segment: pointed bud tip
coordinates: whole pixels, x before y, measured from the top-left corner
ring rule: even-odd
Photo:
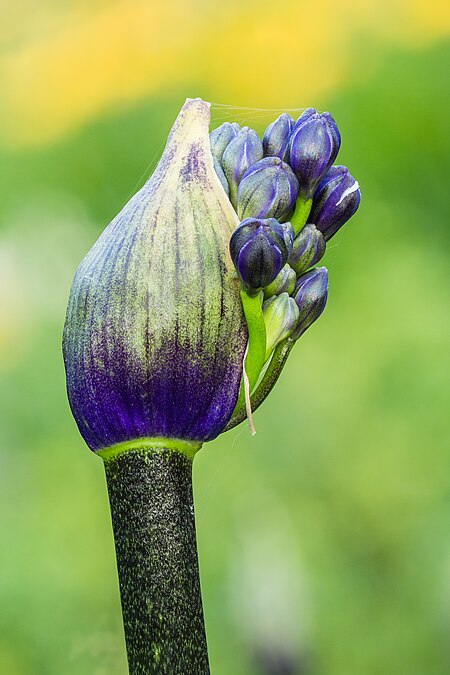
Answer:
[[[290,253],[289,263],[298,275],[302,274],[309,268],[316,264],[324,255],[326,247],[326,242],[321,232],[317,229],[315,225],[311,223],[307,223],[300,231],[296,238],[295,238],[291,254]]]
[[[188,98],[190,97],[186,98],[185,103],[183,107],[188,106],[192,104],[196,104],[198,103],[208,107],[209,108],[211,108],[211,103],[206,101],[205,101],[199,97],[193,98]]]

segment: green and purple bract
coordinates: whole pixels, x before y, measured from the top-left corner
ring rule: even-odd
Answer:
[[[204,442],[217,436],[229,420],[238,394],[247,333],[239,292],[239,284],[228,250],[230,237],[239,221],[215,174],[209,143],[209,105],[197,99],[187,101],[175,122],[162,157],[153,175],[105,230],[78,268],[71,290],[64,332],[63,347],[70,404],[82,436],[91,449],[98,450],[119,443],[145,437],[162,437]]]

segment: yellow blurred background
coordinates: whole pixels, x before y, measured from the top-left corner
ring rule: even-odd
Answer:
[[[213,124],[235,119],[261,132],[282,110],[312,106],[333,112],[344,138],[340,158],[360,182],[363,197],[358,214],[332,241],[324,261],[330,272],[330,295],[326,312],[297,345],[274,393],[254,417],[258,433],[253,439],[244,425],[205,447],[195,461],[195,490],[201,572],[212,670],[216,675],[444,675],[449,672],[450,582],[448,290],[449,236],[449,60],[450,5],[442,0],[275,2],[266,0],[110,1],[0,0],[0,430],[0,675],[125,675],[126,666],[111,527],[101,460],[90,454],[78,434],[66,403],[60,341],[68,292],[76,266],[103,229],[154,168],[172,122],[185,98],[199,96],[212,102]]]

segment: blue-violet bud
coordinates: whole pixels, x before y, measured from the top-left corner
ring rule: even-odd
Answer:
[[[311,213],[309,218],[323,234],[324,238],[328,240],[336,233],[339,228],[353,216],[359,206],[361,195],[358,182],[353,178],[345,166],[332,166],[321,180],[314,196]]]
[[[247,127],[243,127],[231,141],[227,146],[222,157],[222,167],[227,178],[230,190],[230,200],[234,208],[236,208],[238,187],[242,177],[249,168],[263,157],[263,150],[262,143],[255,131]]]
[[[276,231],[282,234],[287,250],[289,258],[292,251],[295,237],[295,233],[292,224],[289,222],[284,222],[282,223],[278,223],[278,225],[273,227],[277,230]]]
[[[262,218],[272,218],[280,219],[292,209],[298,196],[299,188],[298,180],[289,165],[284,162],[278,157],[265,157],[251,166],[244,174],[238,187],[237,210],[239,218],[243,219],[247,217]]]
[[[238,131],[231,123],[225,122],[210,133],[210,144],[213,157],[219,162],[221,162],[224,151],[233,138],[237,135]]]
[[[272,297],[263,304],[263,313],[266,330],[266,361],[272,352],[279,343],[290,335],[297,324],[299,320],[299,309],[294,298],[290,297],[286,292]]]
[[[295,239],[292,251],[289,258],[289,264],[295,271],[298,276],[317,263],[323,256],[325,252],[326,244],[325,240],[321,232],[312,224],[306,224],[302,229]]]
[[[249,292],[256,292],[268,285],[274,280],[287,261],[288,253],[279,224],[275,219],[262,219],[246,218],[233,233],[230,243],[230,253],[237,272],[245,289]]]
[[[292,131],[294,131],[310,117],[315,114],[316,114],[316,109],[312,108],[306,108],[301,114],[295,122],[294,120]]]
[[[297,324],[291,334],[291,339],[298,339],[316,319],[320,316],[324,309],[326,304],[328,293],[328,270],[324,267],[312,269],[298,279],[296,287],[293,296],[299,309],[299,318]]]
[[[289,141],[294,122],[288,113],[283,113],[273,122],[266,128],[263,137],[263,148],[265,157],[272,156],[276,156],[284,161],[288,161]]]
[[[308,109],[300,117],[295,126],[290,139],[289,162],[300,183],[300,196],[306,200],[311,198],[320,180],[334,161],[338,153],[340,145],[340,135],[334,120],[329,113],[318,114],[314,109]]]
[[[297,277],[296,272],[287,263],[282,269],[274,280],[274,281],[264,288],[264,298],[266,299],[274,295],[278,295],[284,292],[288,293],[288,296],[292,294],[295,288]]]

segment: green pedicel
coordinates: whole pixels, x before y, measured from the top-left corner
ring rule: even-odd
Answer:
[[[312,203],[312,199],[305,200],[301,197],[299,197],[296,202],[295,210],[293,215],[290,221],[294,230],[296,236],[307,222],[311,211]]]

